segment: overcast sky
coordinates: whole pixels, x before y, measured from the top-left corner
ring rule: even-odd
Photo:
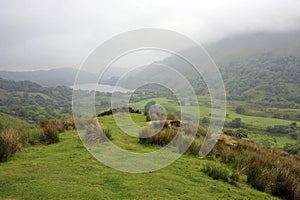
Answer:
[[[173,30],[184,34],[201,43],[205,43],[221,39],[233,33],[240,32],[252,32],[268,30],[283,31],[299,28],[300,24],[300,0],[174,0],[98,0],[92,1],[80,0],[0,0],[0,70],[22,70],[45,69],[63,67],[78,67],[94,48],[111,37],[122,32],[145,27],[162,28]]]

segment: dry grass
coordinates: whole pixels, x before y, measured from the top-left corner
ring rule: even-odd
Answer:
[[[0,132],[0,162],[4,162],[8,160],[11,157],[19,150],[21,149],[23,145],[21,141],[22,135],[23,134],[19,131],[14,129],[6,129]]]
[[[247,175],[247,182],[255,188],[261,191],[267,192],[275,196],[285,199],[300,199],[300,158],[296,156],[290,155],[282,151],[267,148],[252,142],[239,140],[238,145],[234,148],[230,147],[223,141],[219,142],[211,153],[211,155],[221,160],[222,162],[232,164],[235,169],[239,172]]]

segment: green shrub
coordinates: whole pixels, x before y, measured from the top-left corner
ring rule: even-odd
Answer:
[[[186,153],[197,156],[199,156],[200,149],[202,144],[201,143],[194,140],[187,150]]]
[[[66,119],[63,120],[63,125],[65,130],[75,130],[76,129],[75,124],[73,117]]]
[[[295,143],[297,144],[286,144],[283,149],[290,154],[294,154],[300,156],[300,143]]]
[[[237,106],[235,110],[236,110],[236,113],[241,114],[245,114],[246,112],[246,111],[243,106]]]
[[[56,126],[51,123],[43,125],[42,130],[43,128],[43,134],[41,138],[41,142],[44,144],[48,145],[49,144],[58,143],[59,141],[59,131],[60,129]]]
[[[201,147],[201,143],[194,140],[192,139],[194,138],[188,135],[187,135],[182,134],[178,136],[179,138],[179,140],[177,140],[177,144],[179,153],[184,153],[198,156]]]
[[[164,146],[171,142],[177,133],[177,130],[171,129],[170,128],[164,129],[158,133],[154,135],[152,134],[155,133],[156,133],[156,129],[151,127],[146,127],[142,129],[139,134],[140,140],[139,138],[140,143],[145,144],[154,144],[162,146]],[[151,136],[152,135],[154,136]]]
[[[96,116],[101,117],[109,115],[112,115],[118,113],[126,112],[133,113],[141,114],[141,111],[137,109],[138,110],[136,110],[131,107],[119,107],[121,108],[117,108],[106,110],[108,111],[104,111]]]
[[[41,141],[43,137],[43,130],[38,128],[34,128],[36,129],[32,129],[28,131],[29,139],[28,138],[28,143],[31,145],[35,145],[41,142]]]
[[[234,173],[230,170],[220,165],[209,163],[211,164],[206,164],[202,169],[202,171],[212,178],[218,180],[222,180],[229,183],[234,183],[239,180],[239,177],[237,173]]]
[[[88,144],[91,145],[95,145],[109,140],[112,138],[111,135],[111,130],[104,127],[99,127],[98,124],[94,124],[92,123],[91,125],[87,127],[86,133],[84,137],[84,141]]]
[[[0,130],[1,132],[4,128],[4,125],[0,122]]]
[[[65,131],[66,130],[74,130],[75,128],[74,118],[69,118],[67,119],[52,119],[44,121],[41,122],[40,127],[42,128],[43,132],[42,136],[40,137],[40,141],[45,144],[59,143],[59,133],[61,133]],[[38,131],[33,134],[37,134],[33,137],[39,138],[38,137],[39,134]],[[30,141],[33,142],[34,144],[34,141]]]
[[[0,162],[4,162],[8,160],[11,157],[19,150],[21,149],[22,145],[20,142],[20,135],[19,131],[12,129],[6,129],[0,132]]]
[[[189,147],[188,145],[192,143],[193,137],[189,136],[190,135],[186,135],[183,133],[179,133],[178,136],[176,143],[176,144],[178,148],[179,153],[185,153]]]
[[[236,118],[231,121],[232,122],[227,123],[228,126],[232,128],[247,128],[245,124],[242,122],[241,118]]]
[[[267,192],[275,196],[277,196],[283,199],[300,199],[300,159],[298,156],[290,155],[285,152],[279,150],[269,149],[260,145],[247,141],[239,140],[238,144],[235,148],[231,148],[222,141],[217,144],[211,153],[213,155],[217,158],[221,158],[221,161],[230,164],[238,171],[246,175],[248,184],[261,191]]]

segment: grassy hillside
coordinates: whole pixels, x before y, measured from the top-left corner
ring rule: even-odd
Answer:
[[[286,135],[274,134],[270,134],[266,133],[266,129],[271,126],[280,125],[287,126],[294,122],[293,120],[287,120],[269,117],[267,116],[264,117],[260,116],[253,116],[238,114],[234,111],[235,106],[232,105],[230,101],[228,108],[226,112],[228,115],[225,120],[225,123],[229,123],[231,121],[236,118],[241,118],[242,122],[245,123],[250,132],[248,135],[248,139],[268,147],[283,149],[286,144],[295,144],[296,140],[292,139]],[[142,110],[144,105],[149,101],[153,100],[157,103],[165,107],[167,111],[175,113],[180,111],[180,107],[173,101],[165,98],[152,98],[154,99],[140,101],[131,104],[132,107]],[[200,116],[200,121],[204,118],[210,118],[209,115],[211,113],[211,109],[209,103],[209,97],[202,96],[198,98],[199,102]],[[186,110],[188,110],[189,114],[193,115],[196,113],[194,107],[187,107]],[[186,105],[190,102],[186,101]],[[207,124],[201,124],[205,126]]]
[[[18,129],[19,128],[23,129],[30,128],[34,127],[34,125],[30,124],[27,122],[16,117],[11,116],[3,113],[0,113],[0,123],[3,127],[4,128],[14,128]]]
[[[47,146],[40,145],[28,148],[17,154],[11,161],[4,163],[0,163],[0,198],[29,199],[175,199],[179,198],[184,199],[276,199],[267,194],[254,190],[242,181],[235,186],[218,180],[214,180],[201,171],[204,165],[216,162],[206,159],[202,159],[192,156],[184,155],[170,166],[152,173],[134,174],[123,173],[107,167],[97,161],[87,151],[83,146],[76,133],[71,131],[60,135],[61,139],[60,143]],[[120,135],[115,128],[112,134],[114,140],[123,148],[127,148],[124,144],[124,139]],[[141,147],[137,142],[131,141],[136,149],[145,148],[149,150],[155,150],[156,147],[148,146]],[[114,126],[111,122],[112,118],[110,117],[104,117],[101,121],[112,128]],[[135,116],[135,120],[142,125],[144,119],[140,116]],[[228,168],[225,164],[224,167]]]
[[[251,34],[250,35],[244,34],[228,38],[205,46],[217,65],[223,78],[228,99],[233,100],[241,100],[265,107],[288,108],[300,108],[300,84],[300,59],[299,55],[300,49],[299,47],[300,41],[298,36],[300,31],[299,30],[292,32],[271,32]],[[172,78],[170,71],[156,66],[159,63],[170,66],[189,79],[197,94],[202,95],[208,93],[207,87],[198,72],[186,62],[176,56],[170,56],[165,59],[146,66],[141,67],[137,73],[132,73],[124,82],[124,87],[131,88],[144,82],[150,81],[153,77],[170,82]],[[196,49],[192,48],[183,51],[185,55],[198,56],[199,52]],[[200,63],[204,66],[207,63]],[[203,58],[203,62],[207,60]]]
[[[264,129],[268,127],[268,126],[281,125],[288,125],[294,121],[289,120],[277,119],[270,117],[249,116],[241,114],[237,114],[235,111],[231,110],[227,110],[228,117],[226,119],[227,123],[228,122],[235,118],[241,118],[243,122],[252,127],[258,129]],[[131,104],[132,107],[142,110],[147,101],[153,100],[158,104],[159,104],[165,107],[168,112],[176,112],[180,111],[180,107],[174,101],[166,99],[167,98],[155,98],[147,100],[146,100]],[[200,118],[207,117],[209,117],[210,112],[211,114],[211,109],[207,102],[210,101],[206,98],[200,98],[199,100]],[[191,115],[195,115],[195,109],[196,108],[188,106],[187,109]]]
[[[28,81],[21,81],[19,82],[11,81],[0,78],[0,107],[1,113],[4,113],[16,116],[29,122],[38,123],[44,119],[66,117],[70,116],[72,114],[71,107],[72,91],[69,87],[60,86],[52,88],[43,87],[35,83]]]

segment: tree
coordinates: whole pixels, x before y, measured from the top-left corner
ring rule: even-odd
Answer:
[[[241,114],[245,114],[246,111],[245,110],[243,106],[237,106],[236,109],[236,113]]]
[[[245,128],[245,124],[243,123],[242,122],[241,118],[237,118],[233,119],[229,124],[229,127],[234,128]]]
[[[294,144],[286,144],[284,148],[284,151],[288,152],[289,154],[293,154],[300,155],[300,144],[298,143]]]
[[[235,136],[241,139],[244,138],[248,137],[248,130],[247,129],[239,128],[236,130],[235,131]]]
[[[202,120],[202,123],[206,124],[210,122],[210,119],[206,117],[205,116]]]

